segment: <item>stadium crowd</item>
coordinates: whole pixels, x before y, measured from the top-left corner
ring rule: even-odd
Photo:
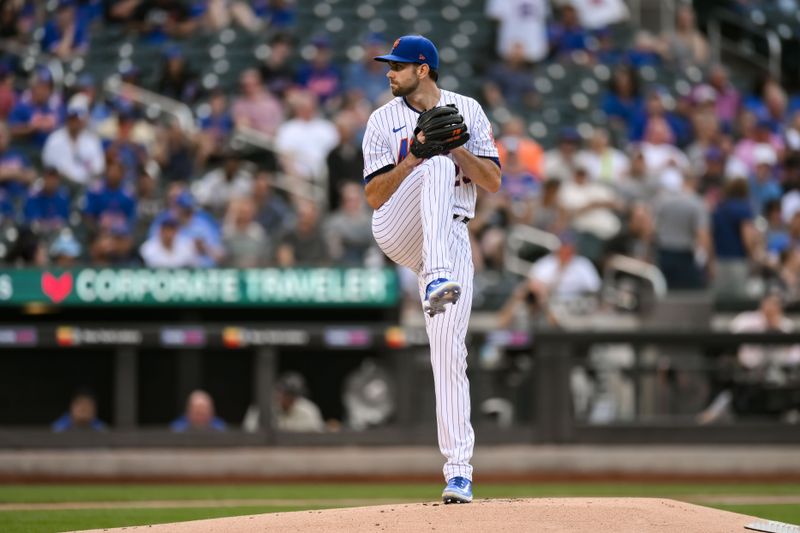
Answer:
[[[0,216],[6,229],[1,261],[12,266],[61,266],[236,267],[381,264],[371,237],[370,216],[361,191],[361,136],[370,112],[390,98],[383,65],[370,59],[388,48],[393,35],[364,32],[361,61],[337,62],[329,35],[299,35],[296,28],[298,6],[292,1],[60,0],[45,5],[29,0],[8,0],[0,13]],[[764,76],[748,87],[733,84],[725,67],[712,63],[707,38],[699,31],[691,4],[680,4],[673,30],[660,36],[630,27],[624,1],[546,0],[487,1],[484,14],[497,21],[497,57],[481,72],[479,98],[494,121],[504,174],[501,193],[480,196],[476,217],[470,224],[477,270],[502,272],[507,230],[520,223],[570,238],[578,253],[600,269],[607,255],[618,252],[659,266],[671,289],[714,288],[728,295],[758,296],[766,282],[779,285],[792,300],[800,294],[800,100],[776,79]],[[43,59],[75,60],[90,53],[94,28],[112,26],[161,52],[160,66],[127,64],[117,74],[124,81],[189,105],[195,113],[196,128],[148,116],[132,97],[102,92],[102,80],[83,73],[70,86],[57,81]],[[534,82],[534,72],[552,65],[606,65],[610,73],[601,101],[602,117],[590,130],[563,123],[553,144],[533,137],[527,118],[549,106]],[[237,92],[206,86],[181,42],[193,34],[218,32],[228,27],[262,36],[269,52],[239,73]],[[703,76],[685,92],[640,79],[642,68],[699,68]],[[268,142],[279,156],[250,161],[232,148],[231,138],[241,130]],[[29,69],[20,58],[31,46],[40,48],[39,63]]]

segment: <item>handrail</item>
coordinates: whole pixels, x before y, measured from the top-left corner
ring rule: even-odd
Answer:
[[[768,53],[766,60],[766,70],[777,80],[781,80],[782,48],[781,40],[775,31],[764,29],[760,29],[743,21],[741,17],[737,17],[727,11],[717,8],[711,12],[707,24],[707,28],[713,61],[719,64],[723,47],[732,53],[736,53],[739,58],[747,60],[759,67],[765,68],[765,62],[748,57],[738,52],[737,47],[727,43],[722,35],[722,23],[728,24],[750,34],[762,37],[767,41]]]
[[[627,256],[617,254],[610,257],[606,262],[604,270],[604,283],[608,285],[614,271],[624,272],[639,277],[648,281],[652,284],[655,295],[660,298],[665,296],[667,292],[667,284],[664,275],[655,265]]]
[[[506,270],[522,276],[527,276],[529,272],[532,263],[523,259],[518,255],[524,244],[532,244],[540,247],[550,252],[554,252],[560,246],[561,242],[559,238],[554,234],[526,225],[518,224],[511,227],[508,232],[506,243],[506,251],[504,260]]]
[[[141,104],[157,106],[161,111],[174,117],[178,122],[182,130],[191,133],[196,131],[194,116],[189,106],[181,102],[126,82],[122,82],[119,75],[113,75],[107,79],[104,85],[105,90],[110,93],[118,96],[123,95]]]

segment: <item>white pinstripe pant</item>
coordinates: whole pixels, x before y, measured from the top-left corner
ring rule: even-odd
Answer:
[[[474,273],[467,224],[453,219],[453,189],[456,177],[454,163],[446,157],[439,156],[424,161],[405,179],[389,200],[373,213],[373,233],[379,246],[389,258],[417,273],[421,300],[430,281],[440,277],[458,281],[462,286],[461,298],[457,304],[449,306],[445,312],[431,318],[424,313],[431,350],[431,358],[435,388],[438,437],[440,451],[447,460],[443,472],[446,480],[458,475],[472,480],[471,460],[474,444],[474,434],[470,421],[471,408],[467,370],[467,350],[465,341],[471,309]]]

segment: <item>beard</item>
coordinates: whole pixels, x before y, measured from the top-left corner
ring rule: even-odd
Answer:
[[[406,86],[402,86],[398,85],[391,88],[392,95],[396,97],[400,97],[407,96],[412,93],[418,88],[419,84],[419,79],[414,79],[410,85]]]

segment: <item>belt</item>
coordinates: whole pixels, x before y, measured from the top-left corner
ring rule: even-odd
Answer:
[[[467,224],[471,219],[464,215],[460,215],[454,214],[453,216],[453,220],[459,221],[465,223],[463,224]]]

